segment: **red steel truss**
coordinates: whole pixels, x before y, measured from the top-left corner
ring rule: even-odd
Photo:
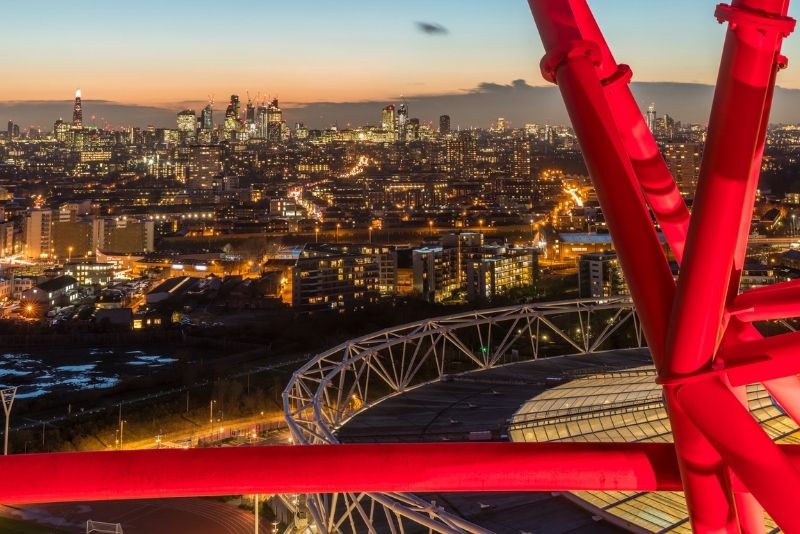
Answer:
[[[728,26],[694,205],[691,216],[628,87],[632,70],[616,62],[585,0],[528,0],[547,53],[541,63],[542,76],[558,85],[577,135],[645,333],[664,392],[676,444],[520,444],[504,443],[352,445],[25,455],[0,458],[0,472],[9,483],[0,490],[0,501],[7,503],[249,493],[365,491],[677,490],[684,489],[695,532],[764,532],[764,510],[787,532],[800,532],[800,448],[776,445],[747,412],[744,387],[760,382],[795,422],[800,422],[800,332],[764,338],[750,323],[800,315],[800,281],[739,293],[738,289],[777,72],[788,63],[780,53],[782,40],[794,29],[794,20],[787,16],[788,0],[736,0],[716,8],[716,19]],[[674,282],[653,221],[653,215],[680,266],[680,280]]]

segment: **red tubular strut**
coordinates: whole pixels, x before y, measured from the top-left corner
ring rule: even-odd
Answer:
[[[545,78],[559,85],[612,234],[656,364],[666,388],[666,398],[693,527],[698,532],[764,532],[762,510],[747,490],[753,490],[785,529],[792,526],[787,512],[778,510],[786,504],[767,485],[768,473],[786,473],[785,482],[793,487],[785,495],[800,493],[800,477],[754,421],[744,425],[746,394],[742,386],[760,381],[795,420],[800,422],[800,366],[789,356],[799,344],[792,335],[766,340],[746,321],[800,314],[800,292],[795,285],[759,290],[751,295],[737,295],[777,71],[787,64],[780,52],[781,40],[793,30],[794,21],[787,17],[788,0],[733,0],[732,6],[718,5],[716,17],[729,24],[709,128],[709,136],[691,219],[626,83],[631,76],[628,68],[616,64],[585,0],[528,0],[547,52],[541,66]],[[663,255],[635,244],[634,234],[641,238],[638,219],[622,225],[613,221],[632,212],[640,219],[643,205],[624,191],[617,200],[601,193],[606,188],[620,189],[622,174],[641,189],[682,268],[676,292],[663,283],[660,270],[646,270],[647,260],[631,257],[653,254],[653,261],[663,262]],[[726,412],[719,418],[736,426],[737,432],[728,434],[729,445],[720,437],[719,424],[711,426],[722,405]],[[606,161],[621,156],[620,142],[628,161],[615,167]],[[660,306],[666,301],[672,312],[665,322]],[[716,402],[698,402],[706,389]],[[725,347],[712,370],[719,345]],[[602,99],[597,93],[598,81],[604,88]],[[734,452],[747,451],[758,460]],[[583,127],[587,122],[602,132]]]
[[[318,492],[479,491],[559,491],[582,490],[637,491],[676,491],[681,485],[672,445],[667,443],[466,443],[316,445],[154,450],[13,455],[0,457],[0,472],[15,484],[0,485],[0,502],[8,504],[22,503],[160,498],[260,493],[265,494]],[[800,465],[800,445],[781,446],[795,465]],[[30,473],[48,473],[36,478]]]
[[[691,218],[629,88],[630,68],[617,64],[585,0],[528,0],[547,53],[541,63],[543,76],[559,86],[596,190],[662,383],[675,443],[473,443],[304,446],[21,455],[0,457],[0,473],[15,483],[0,488],[0,503],[19,503],[256,493],[456,491],[684,490],[694,532],[764,532],[762,505],[785,532],[800,532],[800,446],[776,446],[747,411],[745,385],[761,382],[794,420],[800,422],[800,332],[765,338],[750,323],[800,315],[800,281],[739,293],[738,289],[777,72],[787,61],[780,53],[782,40],[795,28],[788,15],[788,0],[732,0],[732,5],[718,5],[716,17],[728,26],[698,187]],[[650,217],[651,209],[681,267],[677,288]]]

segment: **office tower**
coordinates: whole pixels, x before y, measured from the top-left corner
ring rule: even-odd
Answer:
[[[675,129],[675,120],[667,114],[665,114],[655,120],[655,129],[654,134],[657,140],[661,142],[668,141],[672,141]]]
[[[214,126],[213,121],[213,108],[210,102],[201,112],[201,125],[202,129],[207,130],[212,130]]]
[[[418,140],[419,136],[420,122],[418,118],[412,118],[407,121],[406,136],[408,140]]]
[[[69,124],[65,123],[62,119],[58,119],[54,124],[54,136],[57,142],[67,142],[70,128]]]
[[[234,139],[239,129],[239,99],[237,95],[231,95],[231,99],[229,104],[226,109],[225,120],[223,127],[226,139]]]
[[[194,139],[197,127],[197,119],[194,110],[187,109],[177,113],[177,129],[182,142],[185,142]]]
[[[451,121],[449,115],[441,115],[439,118],[439,133],[449,133],[451,128]]]
[[[255,106],[249,98],[246,107],[246,124],[249,126],[255,124]]]
[[[77,89],[75,95],[73,114],[73,128],[82,128],[82,112],[81,93],[80,89]]]
[[[496,122],[495,129],[498,132],[504,132],[507,128],[507,122],[505,118],[501,117],[499,117]]]
[[[403,103],[398,106],[397,113],[396,122],[397,138],[401,140],[406,140],[406,130],[408,118],[408,108],[407,104]]]
[[[7,139],[10,140],[13,138],[13,129],[14,125],[13,121],[9,120],[7,126]]]
[[[526,138],[514,139],[513,147],[512,162],[512,176],[516,179],[526,179],[531,177],[531,150],[530,141]]]
[[[275,142],[280,142],[282,139],[282,113],[277,98],[274,98],[267,107],[267,140]]]
[[[656,110],[655,103],[651,103],[648,107],[646,114],[646,122],[649,129],[651,133],[655,133],[656,127]]]
[[[235,95],[231,95],[229,104],[228,109],[234,118],[235,117],[238,121],[240,112],[240,103],[239,96],[234,94]],[[226,113],[227,115],[227,110]]]
[[[257,107],[255,113],[255,137],[263,139],[266,139],[268,134],[268,108],[262,105]]]
[[[390,104],[386,106],[382,109],[381,118],[381,128],[385,131],[389,131],[394,132],[396,127],[395,106]]]

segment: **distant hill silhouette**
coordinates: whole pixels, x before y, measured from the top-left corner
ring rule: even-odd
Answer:
[[[555,86],[532,86],[523,80],[515,80],[509,84],[483,83],[476,88],[458,93],[429,96],[406,97],[410,115],[438,128],[438,115],[449,114],[453,128],[488,127],[499,117],[504,117],[516,128],[528,123],[551,124],[568,124],[568,118],[559,93]],[[634,82],[631,87],[642,109],[654,101],[659,115],[666,113],[683,122],[706,123],[714,90],[712,85],[664,82]],[[381,108],[389,102],[400,102],[400,98],[393,100],[354,102],[321,102],[297,105],[285,105],[284,116],[288,123],[303,122],[308,128],[324,128],[336,123],[340,128],[364,124],[378,124]],[[185,107],[185,103],[177,103],[173,109],[149,106],[140,106],[100,100],[83,100],[84,123],[92,123],[91,116],[95,116],[94,123],[100,126],[107,124],[112,126],[131,125],[140,126],[175,127],[176,113]],[[25,129],[32,124],[49,131],[55,119],[71,120],[72,101],[32,101],[0,102],[0,127],[4,127],[6,121],[12,120]],[[771,122],[776,123],[800,123],[800,90],[777,88]],[[216,109],[215,119],[222,120],[225,112]],[[204,103],[196,102],[195,109],[199,112]]]

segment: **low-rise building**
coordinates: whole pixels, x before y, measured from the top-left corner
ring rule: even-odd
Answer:
[[[110,263],[78,262],[67,262],[64,266],[64,274],[71,276],[77,279],[79,284],[83,286],[90,285],[106,285],[110,283],[114,276],[114,265]]]
[[[78,296],[77,292],[78,282],[73,276],[62,275],[43,282],[30,289],[23,291],[21,295],[21,300],[25,303],[33,303],[49,307],[72,304],[77,300]]]

